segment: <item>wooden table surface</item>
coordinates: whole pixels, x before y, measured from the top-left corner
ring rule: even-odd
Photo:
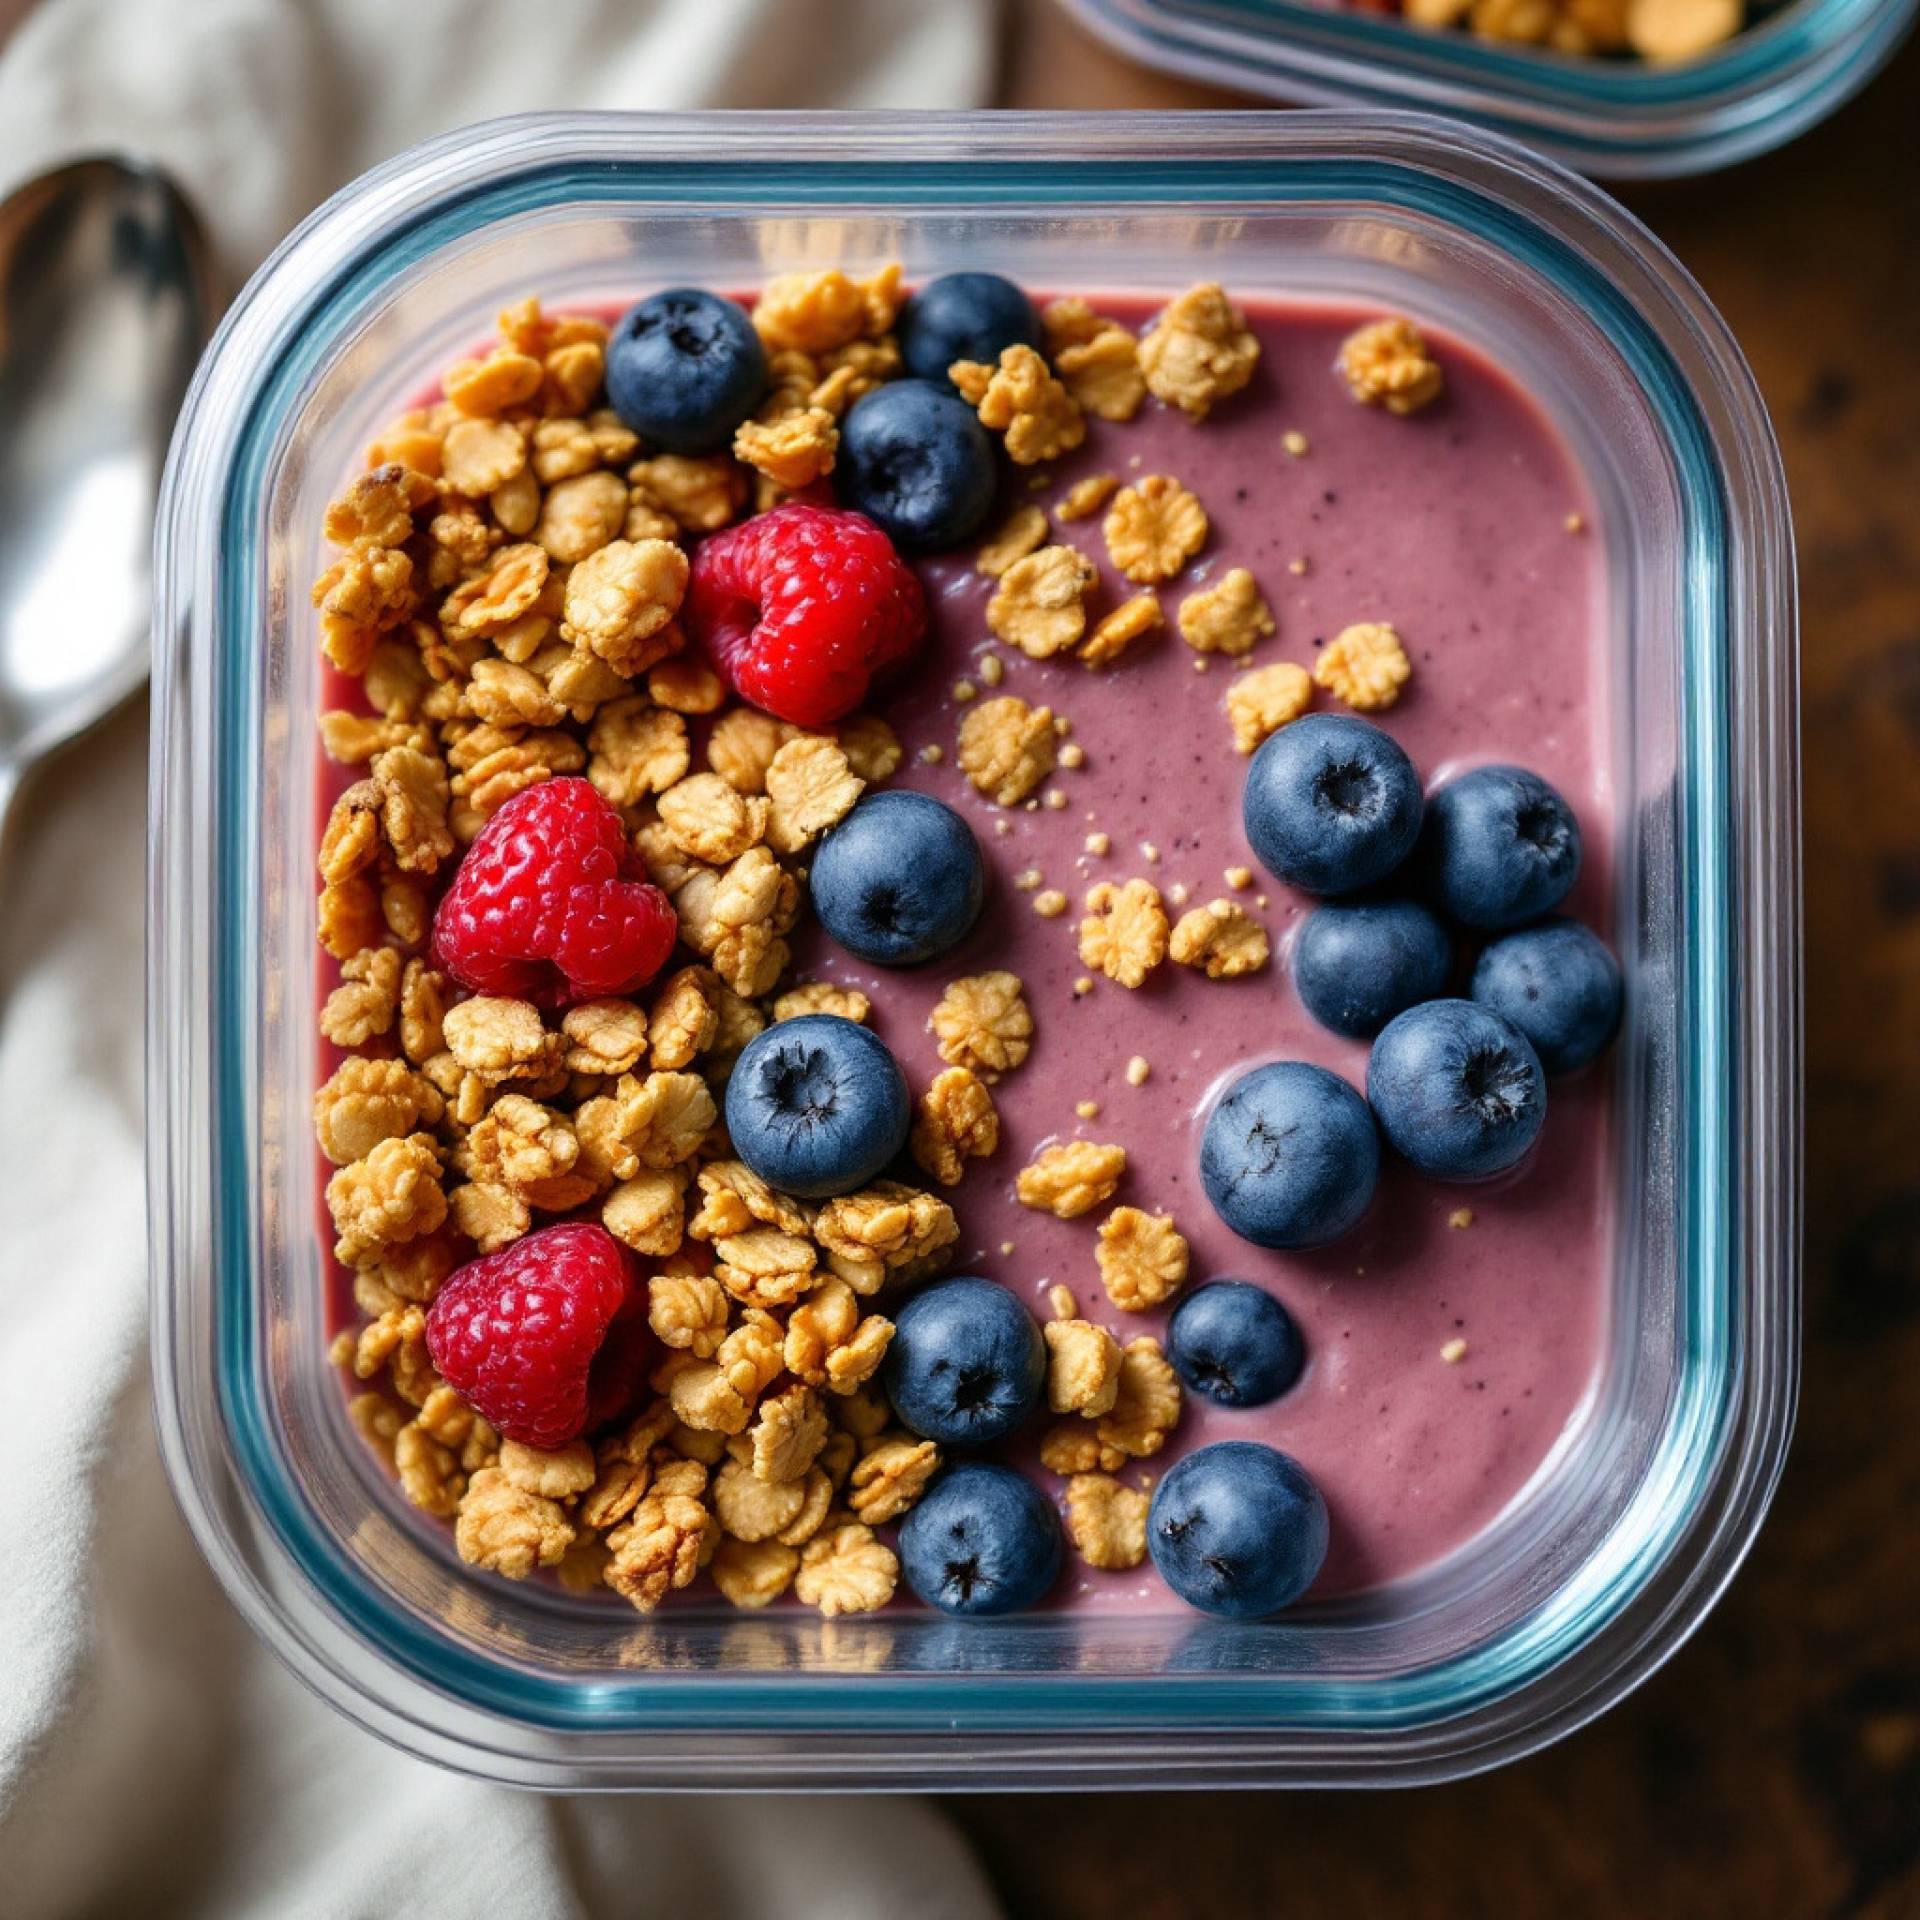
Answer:
[[[1798,1430],[1780,1498],[1745,1571],[1691,1644],[1625,1705],[1542,1757],[1458,1786],[1398,1794],[958,1797],[948,1804],[979,1842],[1013,1913],[1065,1920],[1178,1916],[1644,1916],[1920,1915],[1920,994],[1920,133],[1920,41],[1860,98],[1789,149],[1714,178],[1632,191],[1628,200],[1699,276],[1751,356],[1784,446],[1798,531],[1802,591],[1807,899],[1808,1212],[1805,1371]],[[1069,108],[1248,104],[1133,68],[1089,40],[1044,0],[1026,0],[1004,83],[1007,105]]]

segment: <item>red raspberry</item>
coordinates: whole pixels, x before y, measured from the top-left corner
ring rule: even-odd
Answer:
[[[632,992],[654,976],[670,954],[677,932],[677,916],[664,893],[647,881],[616,810],[583,778],[554,778],[527,789],[500,807],[472,843],[436,913],[433,944],[440,966],[471,991],[533,1001],[549,1006]]]
[[[915,649],[927,627],[926,603],[919,580],[899,558],[885,532],[861,514],[791,501],[707,539],[695,553],[682,612],[683,625],[704,647],[738,694],[777,717],[802,727],[822,727],[846,715],[862,701],[872,678],[901,662]]]
[[[445,1280],[428,1310],[424,1337],[438,1372],[505,1437],[542,1450],[555,1450],[616,1416],[632,1402],[645,1355],[644,1301],[628,1251],[601,1226],[591,1222],[553,1225],[462,1266]]]

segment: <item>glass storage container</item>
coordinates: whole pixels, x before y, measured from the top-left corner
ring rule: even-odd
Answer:
[[[1394,14],[1351,7],[1339,0],[1063,0],[1090,30],[1144,64],[1235,89],[1289,101],[1413,108],[1442,112],[1509,135],[1585,172],[1612,179],[1688,175],[1720,168],[1786,143],[1838,109],[1889,60],[1912,24],[1917,0],[1804,0],[1760,14],[1746,30],[1696,60],[1662,68],[1631,59],[1581,57],[1479,39],[1461,28],[1422,29]]]
[[[1400,114],[538,117],[468,128],[410,152],[349,187],[286,241],[230,312],[182,415],[158,524],[150,964],[150,1165],[158,1421],[169,1472],[200,1543],[241,1612],[307,1683],[374,1732],[437,1760],[506,1781],[552,1787],[1120,1786],[1422,1781],[1487,1766],[1544,1744],[1605,1708],[1673,1651],[1732,1575],[1764,1512],[1787,1444],[1796,1373],[1799,1038],[1793,571],[1783,477],[1760,399],[1726,329],[1676,262],[1603,195],[1548,163],[1461,126]],[[1397,1586],[1256,1625],[1213,1622],[1179,1608],[956,1625],[904,1608],[856,1620],[676,1607],[653,1617],[464,1569],[446,1529],[407,1509],[351,1426],[325,1354],[323,1213],[312,1137],[319,674],[306,586],[320,568],[320,514],[372,431],[528,289],[559,305],[685,281],[738,288],[799,265],[895,258],[915,277],[981,263],[1049,288],[1175,290],[1205,275],[1239,290],[1405,307],[1480,345],[1537,395],[1588,472],[1609,569],[1618,937],[1631,986],[1616,1105],[1619,1226],[1612,1347],[1586,1417],[1534,1488],[1468,1550]]]

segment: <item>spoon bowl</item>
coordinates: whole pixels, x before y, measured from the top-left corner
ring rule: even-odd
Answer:
[[[28,182],[0,205],[0,814],[32,764],[103,717],[142,682],[148,669],[151,528],[169,434],[213,318],[208,246],[189,204],[165,174],[129,161],[100,156],[77,161]]]

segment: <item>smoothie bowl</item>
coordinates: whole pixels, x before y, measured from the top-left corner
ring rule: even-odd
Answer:
[[[1696,290],[1605,202],[1536,162],[1421,121],[1245,116],[1168,122],[508,122],[408,156],[320,213],[254,283],[201,376],[163,515],[153,1089],[162,1438],[189,1516],[238,1603],[301,1673],[365,1723],[446,1761],[532,1784],[1123,1783],[1433,1777],[1525,1751],[1598,1710],[1669,1652],[1732,1572],[1772,1489],[1792,1407],[1796,1085],[1789,536],[1772,444],[1743,367]],[[1329,854],[1299,801],[1337,788],[1339,819],[1393,815]],[[1480,857],[1503,804],[1532,876]],[[1470,1074],[1436,1095],[1434,1046]],[[1593,987],[1569,1012],[1570,941]]]

